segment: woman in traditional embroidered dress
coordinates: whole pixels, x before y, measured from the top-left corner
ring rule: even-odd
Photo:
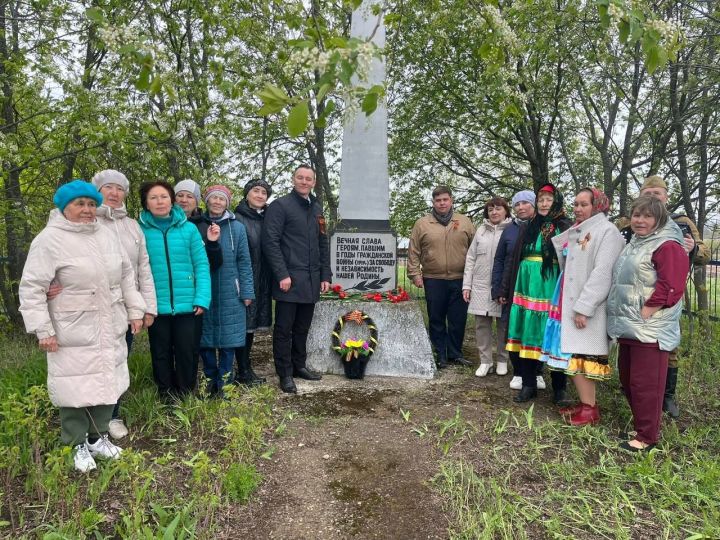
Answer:
[[[571,223],[565,217],[562,195],[554,185],[548,183],[540,187],[537,193],[537,214],[521,232],[516,244],[513,263],[510,270],[515,286],[508,326],[508,341],[506,347],[508,351],[519,353],[519,366],[523,382],[522,388],[513,401],[525,402],[537,397],[537,362],[540,358],[546,324],[553,294],[559,274],[559,266],[551,239],[567,229]],[[553,387],[553,402],[562,403],[565,399],[566,378],[563,372],[551,372]]]
[[[603,192],[594,188],[583,188],[576,196],[574,203],[575,223],[570,229],[552,239],[560,266],[563,270],[555,292],[546,329],[541,361],[546,361],[551,369],[558,370],[572,376],[581,403],[560,409],[560,413],[567,414],[569,423],[578,426],[597,423],[600,417],[596,399],[595,380],[605,380],[609,378],[607,324],[605,303],[611,285],[612,267],[623,248],[623,239],[616,227],[608,221],[609,201]]]

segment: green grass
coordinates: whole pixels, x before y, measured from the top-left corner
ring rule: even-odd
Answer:
[[[0,466],[0,536],[16,538],[212,538],[216,517],[249,500],[261,481],[253,463],[268,451],[264,437],[272,431],[272,405],[275,400],[275,390],[268,386],[248,390],[230,389],[226,400],[189,396],[177,404],[165,405],[160,402],[152,381],[147,341],[144,336],[135,342],[130,362],[132,386],[122,401],[122,412],[132,434],[122,442],[124,450],[121,460],[98,462],[98,471],[84,475],[74,471],[71,462],[71,450],[60,443],[57,410],[49,401],[45,384],[45,357],[30,339],[0,339]]]
[[[688,539],[717,538],[720,525],[720,346],[717,327],[702,319],[683,320],[679,397],[683,415],[677,423],[665,422],[660,447],[648,455],[634,456],[617,451],[617,434],[630,426],[630,413],[615,379],[599,387],[603,425],[576,429],[536,414],[535,409],[499,411],[479,424],[464,418],[462,406],[432,421],[416,422],[413,410],[399,410],[398,425],[423,441],[432,440],[440,460],[431,482],[442,498],[449,521],[449,536],[460,539],[573,538],[589,539],[680,538]],[[140,338],[134,346],[130,362],[132,386],[123,402],[123,415],[132,431],[121,461],[99,463],[99,469],[86,476],[72,471],[70,449],[60,444],[57,410],[50,404],[45,387],[45,358],[32,339],[0,339],[0,537],[57,539],[112,538],[213,538],[220,519],[251,499],[262,479],[255,465],[259,459],[271,459],[275,449],[265,442],[283,433],[298,413],[289,410],[273,416],[276,393],[270,385],[247,391],[230,390],[228,401],[189,397],[174,405],[161,404],[153,386],[146,337]]]
[[[446,455],[432,483],[442,495],[451,520],[450,537],[459,539],[577,538],[596,539],[666,538],[703,539],[718,538],[720,526],[720,403],[718,361],[720,350],[717,339],[685,328],[679,395],[682,401],[683,416],[678,423],[664,421],[661,442],[657,449],[646,455],[625,454],[617,450],[619,432],[630,427],[630,413],[615,380],[600,388],[600,405],[605,419],[600,427],[572,428],[559,420],[537,421],[532,407],[526,412],[499,411],[495,420],[477,429],[469,429],[459,413],[425,430],[435,437]],[[474,450],[474,441],[479,432],[490,437],[491,451],[479,456]]]

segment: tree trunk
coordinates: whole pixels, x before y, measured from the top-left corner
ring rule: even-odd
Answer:
[[[3,191],[5,210],[4,220],[7,255],[7,271],[0,272],[2,279],[0,287],[6,313],[10,320],[17,326],[21,326],[22,319],[19,313],[18,287],[27,254],[27,246],[30,240],[30,232],[27,224],[25,208],[20,185],[20,168],[11,158],[2,162]],[[0,78],[2,85],[1,107],[3,123],[2,133],[12,139],[17,133],[18,118],[13,107],[14,93],[12,85],[14,74],[5,67],[12,66],[14,54],[18,51],[16,28],[11,35],[13,44],[12,53],[8,47],[7,13],[10,8],[8,1],[0,2]]]

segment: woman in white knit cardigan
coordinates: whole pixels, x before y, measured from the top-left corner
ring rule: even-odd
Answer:
[[[609,342],[607,334],[606,303],[611,284],[613,266],[624,247],[624,241],[618,230],[607,218],[610,203],[604,193],[594,188],[584,188],[577,193],[574,203],[575,223],[570,229],[552,239],[563,274],[559,285],[560,291],[559,313],[553,313],[553,307],[547,326],[543,360],[548,361],[550,369],[560,369],[572,376],[580,399],[577,405],[560,409],[561,413],[569,415],[569,422],[573,425],[595,424],[600,418],[596,401],[595,380],[607,379],[610,375],[610,368],[608,364]]]
[[[511,223],[509,206],[502,197],[494,197],[486,203],[483,212],[484,222],[479,226],[467,253],[462,287],[464,300],[469,303],[468,312],[475,315],[475,332],[480,361],[480,365],[476,372],[477,377],[485,377],[493,367],[492,344],[492,320],[496,319],[497,365],[496,373],[501,376],[507,374],[508,353],[505,349],[505,331],[501,326],[502,305],[492,300],[491,293],[492,270],[495,254],[502,232]]]

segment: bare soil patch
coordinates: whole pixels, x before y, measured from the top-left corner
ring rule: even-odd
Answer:
[[[243,534],[250,538],[298,538],[329,539],[352,538],[448,538],[449,521],[443,510],[443,501],[430,483],[443,456],[434,436],[421,437],[412,426],[429,425],[453,417],[458,406],[464,419],[480,427],[496,418],[499,410],[513,408],[509,376],[476,378],[471,368],[450,367],[432,381],[389,378],[367,378],[361,381],[352,381],[340,376],[325,375],[320,382],[297,381],[299,394],[279,397],[277,415],[286,418],[287,429],[271,441],[274,451],[269,460],[261,460],[258,468],[264,478],[262,486],[248,505],[240,509],[226,532],[229,538],[237,534],[236,523],[245,523]],[[478,432],[472,448],[460,441],[460,453],[487,455],[489,441]],[[269,339],[258,339],[256,353],[259,358],[271,358]],[[554,414],[547,396],[536,401],[536,415]],[[271,361],[260,361],[257,369],[266,375],[270,384],[276,384]],[[470,343],[465,353],[470,360],[476,358]],[[409,413],[410,422],[403,418],[402,411]]]

